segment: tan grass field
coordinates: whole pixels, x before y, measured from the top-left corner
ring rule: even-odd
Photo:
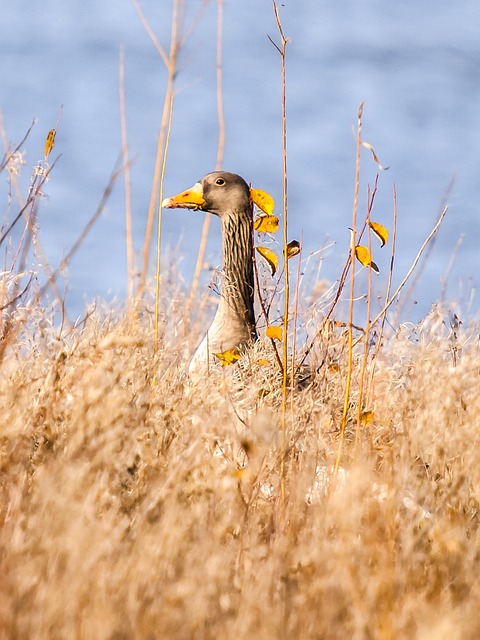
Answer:
[[[254,638],[365,638],[472,639],[480,637],[479,450],[479,327],[475,324],[452,329],[447,314],[436,308],[419,326],[399,325],[378,353],[372,393],[373,420],[362,428],[355,448],[355,413],[360,357],[355,350],[349,422],[338,475],[334,475],[344,394],[347,350],[342,330],[318,337],[310,362],[319,369],[309,387],[288,395],[284,442],[281,433],[281,385],[272,379],[270,366],[258,365],[254,351],[244,369],[220,368],[194,385],[184,374],[192,346],[185,339],[181,311],[186,301],[171,293],[164,304],[158,353],[154,355],[153,315],[147,304],[139,319],[96,309],[81,327],[63,333],[50,322],[47,308],[29,309],[30,320],[9,344],[1,364],[0,391],[1,466],[0,471],[0,637],[5,639]],[[26,310],[17,307],[11,318],[18,320]]]
[[[235,366],[213,368],[196,381],[187,376],[189,359],[207,328],[211,311],[195,278],[190,294],[178,290],[176,276],[160,269],[161,233],[157,238],[157,300],[147,287],[156,218],[161,231],[161,195],[173,107],[177,55],[181,47],[174,10],[184,4],[174,0],[171,49],[160,52],[169,73],[142,255],[135,256],[129,190],[129,156],[122,100],[122,163],[114,171],[97,210],[56,271],[49,267],[39,243],[36,215],[55,161],[49,161],[56,130],[48,133],[44,160],[33,169],[28,194],[21,198],[16,180],[24,163],[20,145],[7,147],[0,169],[8,172],[9,193],[0,229],[3,266],[0,283],[0,640],[404,640],[477,640],[480,636],[480,447],[480,324],[463,317],[455,305],[437,304],[417,326],[393,320],[400,293],[446,212],[446,206],[399,288],[392,294],[396,225],[396,200],[390,232],[391,264],[387,289],[378,298],[372,282],[373,256],[360,260],[370,277],[355,288],[355,256],[362,234],[370,246],[371,212],[379,178],[369,187],[364,225],[358,223],[360,149],[367,144],[361,138],[362,103],[357,118],[355,191],[349,254],[341,277],[327,295],[311,269],[311,299],[299,294],[300,266],[289,291],[288,257],[281,275],[258,293],[276,292],[273,315],[279,332],[283,316],[283,356],[276,359],[265,336]],[[59,320],[64,300],[57,279],[86,237],[122,172],[126,189],[127,309],[95,305],[75,327]],[[310,343],[308,385],[286,390],[278,363],[286,364],[295,343],[297,363]],[[281,213],[285,240],[275,246],[278,256],[288,256],[286,136],[286,116],[282,119],[284,207]],[[219,131],[217,166],[222,164],[224,136],[221,81],[217,83]],[[282,72],[282,109],[285,105],[285,46],[276,2],[272,2],[278,26]],[[370,319],[380,298],[383,311],[361,333],[359,315]],[[202,266],[208,227],[206,222],[196,264]],[[222,2],[218,0],[217,43],[221,45]],[[143,258],[138,282],[136,261]],[[384,170],[373,151],[376,170]],[[217,46],[217,75],[222,66]],[[264,309],[263,326],[271,321]]]

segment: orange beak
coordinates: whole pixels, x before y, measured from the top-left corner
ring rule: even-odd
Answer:
[[[163,208],[186,208],[195,210],[203,208],[205,205],[205,201],[203,197],[203,191],[201,183],[196,183],[192,187],[172,197],[167,198],[163,200],[162,205]]]

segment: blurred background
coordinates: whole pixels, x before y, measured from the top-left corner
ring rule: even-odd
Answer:
[[[458,300],[465,310],[479,279],[480,193],[480,5],[477,0],[386,3],[379,0],[286,0],[279,8],[285,35],[290,38],[287,51],[288,172],[290,237],[303,240],[303,258],[324,248],[318,277],[333,282],[339,276],[347,253],[354,185],[356,116],[360,102],[365,101],[363,139],[373,145],[383,166],[372,218],[392,229],[392,186],[397,185],[398,231],[395,284],[401,280],[438,216],[447,191],[450,208],[412,295],[408,319],[419,320],[440,297]],[[119,50],[123,46],[125,58],[125,90],[129,151],[134,161],[131,172],[135,249],[140,252],[144,235],[166,82],[166,67],[145,32],[132,1],[66,3],[59,0],[0,2],[0,107],[8,140],[14,145],[20,141],[34,119],[36,123],[26,143],[22,183],[26,195],[33,165],[42,159],[45,138],[63,108],[52,159],[61,154],[45,190],[39,213],[40,240],[54,268],[72,245],[98,206],[121,147],[119,96]],[[252,186],[269,191],[280,205],[282,189],[280,56],[266,36],[279,40],[270,0],[225,1],[223,16],[223,61],[226,140],[223,168],[241,174]],[[188,34],[179,59],[174,114],[165,182],[165,196],[188,187],[215,167],[218,133],[216,102],[216,1],[187,0],[183,31]],[[125,202],[123,180],[119,179],[105,211],[70,264],[66,278],[67,309],[75,316],[95,297],[123,299],[126,287]],[[182,211],[163,212],[163,257],[176,263],[187,286],[191,280],[205,214]],[[163,47],[169,51],[171,0],[143,0],[140,5]],[[374,185],[377,168],[369,151],[363,150],[359,215],[365,214],[367,184]],[[221,263],[219,221],[213,220],[205,259],[213,267]],[[374,258],[382,271],[374,286],[384,288],[391,250],[374,247]],[[0,176],[2,216],[7,206],[8,188],[6,174]],[[456,246],[463,239],[445,285],[443,281]],[[203,275],[203,285],[211,278],[208,270]]]

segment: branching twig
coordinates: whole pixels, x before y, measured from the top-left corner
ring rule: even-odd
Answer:
[[[372,320],[371,324],[372,328],[382,317],[397,298],[403,288],[415,269],[419,261],[421,256],[431,240],[435,235],[439,228],[448,210],[448,206],[446,205],[432,230],[423,243],[418,252],[410,268],[394,293],[376,317]]]
[[[281,43],[280,48],[269,36],[270,40],[281,56],[281,78],[282,94],[281,98],[282,114],[282,163],[283,185],[283,231],[284,265],[284,280],[285,284],[284,301],[283,344],[283,368],[282,403],[282,448],[281,471],[281,490],[282,504],[285,505],[285,463],[286,441],[286,405],[288,382],[288,337],[289,315],[289,273],[287,249],[288,241],[287,191],[287,146],[286,93],[286,68],[285,61],[287,40],[284,35],[276,2],[272,0],[273,8]]]

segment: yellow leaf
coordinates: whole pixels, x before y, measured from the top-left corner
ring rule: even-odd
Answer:
[[[365,427],[372,423],[374,418],[374,412],[372,411],[365,411],[360,415],[361,424]]]
[[[388,240],[388,230],[382,225],[373,221],[369,221],[369,225],[375,235],[379,240],[381,244],[381,247],[385,246],[385,245]]]
[[[278,326],[271,325],[267,327],[266,332],[267,337],[281,341],[282,339],[282,328]]]
[[[53,148],[55,143],[56,129],[51,129],[53,130],[50,130],[46,138],[44,150],[44,154],[45,160],[47,159]]]
[[[240,353],[239,353],[238,349],[234,348],[218,353],[214,354],[218,359],[223,366],[228,366],[233,364],[238,361],[240,357]]]
[[[279,261],[277,256],[274,252],[267,248],[263,247],[256,247],[256,249],[260,254],[267,262],[271,270],[272,276],[274,276],[279,264]]]
[[[268,215],[264,216],[261,216],[254,221],[254,228],[257,232],[262,233],[266,233],[268,232],[273,233],[277,231],[279,226],[279,221],[277,217],[273,215]]]
[[[268,193],[264,191],[251,188],[250,191],[250,197],[253,203],[261,210],[268,215],[271,215],[273,212],[275,204],[274,199]]]
[[[291,240],[287,245],[287,259],[289,259],[295,256],[300,253],[300,243],[296,240]]]
[[[329,372],[334,373],[338,373],[340,370],[340,366],[335,362],[331,362],[328,367]]]
[[[265,359],[260,359],[255,363],[258,364],[260,366],[270,366],[271,364],[269,360]]]
[[[357,245],[355,248],[355,253],[356,257],[363,266],[369,266],[377,273],[379,273],[379,269],[375,262],[373,262],[371,253],[369,249],[365,246]]]

